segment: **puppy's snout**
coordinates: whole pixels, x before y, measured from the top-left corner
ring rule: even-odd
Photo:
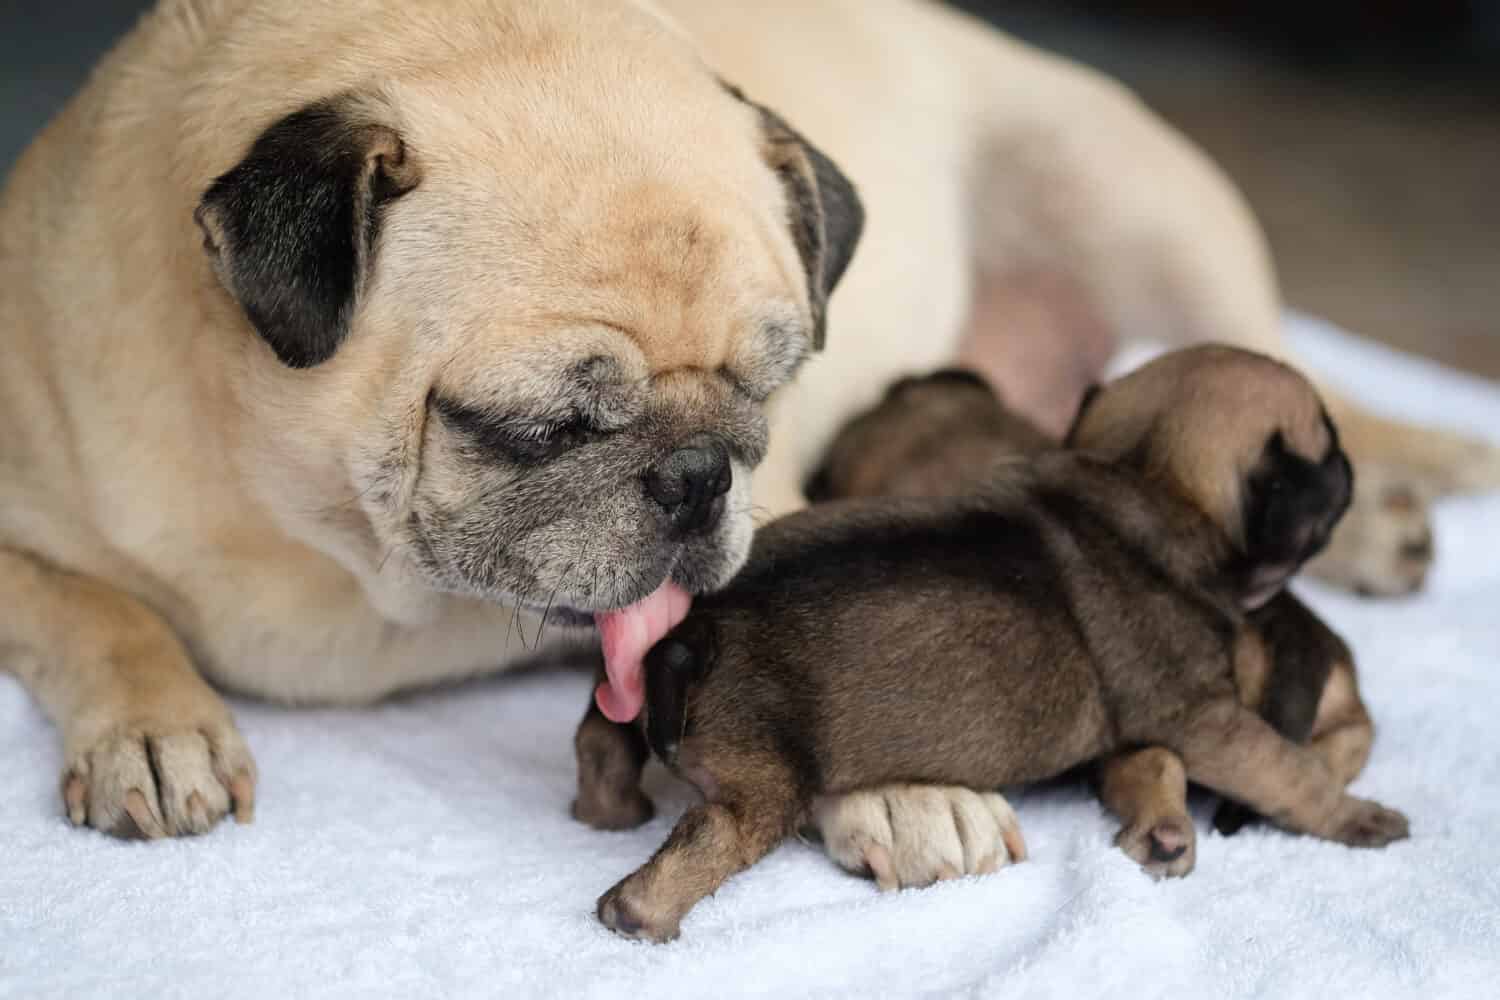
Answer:
[[[703,436],[691,440],[649,470],[645,478],[647,494],[667,513],[675,530],[683,535],[710,530],[721,518],[725,504],[724,498],[732,483],[732,471],[728,447],[721,441],[713,437]]]

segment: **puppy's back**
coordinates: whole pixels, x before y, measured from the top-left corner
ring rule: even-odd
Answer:
[[[885,501],[825,505],[764,528],[746,568],[728,591],[700,600],[687,621],[648,659],[648,674],[664,675],[666,649],[677,640],[691,649],[670,654],[690,663],[683,743],[696,761],[706,753],[750,755],[769,748],[792,761],[808,793],[836,791],[886,780],[949,782],[979,786],[1043,778],[1098,753],[1106,722],[1086,644],[1069,609],[1069,596],[1045,526],[1021,503],[997,505]],[[672,707],[659,692],[648,700],[647,716],[665,719]]]

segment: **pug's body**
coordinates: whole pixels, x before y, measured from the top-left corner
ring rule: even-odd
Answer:
[[[1059,450],[1064,444],[1007,407],[988,383],[971,370],[951,369],[895,382],[879,405],[855,418],[834,441],[807,490],[814,501],[864,497],[950,497],[983,492],[1008,465]],[[1352,653],[1343,639],[1289,591],[1282,591],[1261,607],[1249,611],[1245,620],[1265,644],[1267,657],[1241,660],[1235,676],[1241,699],[1289,741],[1311,742],[1346,786],[1362,770],[1373,740],[1373,724],[1360,698]],[[1163,747],[1149,747],[1103,758],[1097,772],[1098,790],[1123,823],[1116,842],[1150,873],[1169,876],[1188,875],[1196,860],[1196,832],[1187,808],[1187,782],[1180,759]],[[1233,833],[1255,817],[1242,803],[1223,802],[1213,823],[1221,833]],[[1149,421],[1172,404],[1176,396],[1131,395],[1135,422]],[[1090,442],[1074,433],[1067,445],[1087,452]]]
[[[728,876],[757,860],[817,809],[818,799],[892,782],[998,787],[1048,778],[1127,748],[1162,747],[1179,757],[1188,776],[1290,829],[1355,846],[1379,846],[1406,835],[1404,816],[1354,797],[1319,755],[1286,739],[1240,702],[1243,678],[1267,673],[1268,646],[1246,616],[1274,599],[1296,568],[1321,548],[1347,504],[1352,478],[1335,433],[1311,389],[1290,369],[1246,353],[1206,347],[1169,356],[1095,395],[1078,418],[1078,432],[1099,443],[1101,454],[1055,452],[989,467],[983,487],[964,499],[852,499],[822,504],[766,527],[756,539],[748,565],[728,589],[703,599],[647,658],[646,740],[658,755],[703,792],[707,803],[689,811],[651,862],[600,898],[599,917],[614,930],[659,940],[673,937],[686,910]],[[1225,417],[1241,414],[1248,394],[1261,404],[1235,448],[1214,439]],[[1173,403],[1151,420],[1123,413],[1138,394],[1170,385]]]

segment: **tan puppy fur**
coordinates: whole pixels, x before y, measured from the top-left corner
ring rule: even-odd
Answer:
[[[582,606],[628,597],[649,581],[602,580],[574,564],[641,550],[628,510],[592,510],[590,524],[620,519],[611,552],[527,558],[526,595],[454,581],[426,558],[409,513],[452,514],[495,483],[456,457],[465,445],[424,403],[433,387],[473,402],[491,392],[540,419],[567,388],[532,373],[607,352],[623,381],[675,372],[648,395],[681,428],[706,422],[755,437],[755,417],[734,411],[709,372],[757,369],[759,393],[774,390],[805,352],[765,332],[815,322],[822,306],[800,245],[786,234],[788,180],[809,175],[806,162],[778,175],[765,120],[722,94],[716,75],[783,114],[851,176],[871,212],[866,238],[831,312],[827,351],[773,398],[769,452],[747,494],[751,448],[737,464],[729,512],[699,567],[700,584],[728,573],[747,542],[750,509],[779,514],[802,504],[801,484],[834,431],[896,375],[967,356],[1008,385],[1033,386],[1033,417],[1062,413],[1123,336],[1211,337],[1277,352],[1279,305],[1261,239],[1238,196],[1206,161],[1111,81],[1013,42],[938,6],[899,0],[677,0],[663,5],[675,23],[627,0],[300,3],[293,0],[165,0],[101,64],[86,87],[20,160],[0,197],[0,415],[10,430],[0,445],[0,648],[73,745],[86,737],[81,715],[102,712],[123,733],[129,714],[94,700],[77,657],[34,631],[75,575],[92,579],[178,637],[184,651],[169,688],[209,681],[281,700],[354,702],[512,662],[539,627],[516,603],[543,605],[557,589]],[[280,363],[219,277],[234,274],[234,247],[217,246],[218,275],[201,245],[226,233],[214,210],[193,217],[211,183],[242,162],[269,127],[315,102],[339,101],[358,182],[383,194],[377,250],[362,253],[349,332],[326,362],[295,370]],[[1338,414],[1359,460],[1387,460],[1413,486],[1487,486],[1500,477],[1495,454],[1458,439],[1372,421],[1353,410]],[[1348,572],[1371,590],[1411,584],[1389,567],[1404,542],[1390,510],[1361,496],[1350,519],[1383,548]],[[204,785],[214,778],[212,753],[202,749],[163,765],[162,784]],[[927,826],[952,828],[958,788],[920,797],[898,789]],[[80,609],[71,624],[121,663],[127,644]],[[209,694],[184,722],[219,727],[224,708]],[[576,484],[522,509],[569,506]],[[141,685],[132,699],[164,706],[171,692]],[[917,863],[896,879],[923,882],[934,874]],[[824,826],[831,845],[862,832]],[[1034,329],[996,321],[1026,315]]]

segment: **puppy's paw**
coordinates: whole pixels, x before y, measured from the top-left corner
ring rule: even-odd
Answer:
[[[1372,801],[1347,797],[1341,806],[1333,824],[1329,839],[1354,847],[1369,848],[1383,847],[1393,842],[1406,839],[1409,835],[1409,822],[1403,814]]]
[[[572,804],[571,813],[575,819],[595,829],[613,831],[634,829],[648,822],[654,815],[654,806],[650,799],[638,789],[629,789],[612,794],[605,794],[601,788],[592,788],[579,794]]]
[[[253,820],[256,766],[239,732],[224,710],[219,717],[196,724],[190,719],[120,726],[71,750],[62,782],[62,793],[69,821],[121,837],[152,839],[205,833],[232,810],[238,823]]]
[[[1149,818],[1133,825],[1121,827],[1114,843],[1153,877],[1181,877],[1190,873],[1195,865],[1196,847],[1196,832],[1190,817],[1183,815]]]
[[[1418,591],[1424,582],[1435,556],[1428,493],[1412,476],[1378,465],[1368,464],[1357,469],[1354,496],[1348,512],[1335,531],[1329,547],[1307,567],[1315,577],[1366,596],[1398,596]]]
[[[936,881],[989,872],[1026,857],[1026,847],[1016,814],[1002,795],[946,786],[895,785],[838,796],[824,796],[813,803],[812,817],[831,859],[851,872],[873,876],[881,890],[925,886]]]
[[[643,888],[642,881],[638,873],[623,880],[598,899],[596,914],[599,921],[612,931],[626,937],[658,943],[665,943],[678,937],[680,929],[680,916],[654,905]]]

